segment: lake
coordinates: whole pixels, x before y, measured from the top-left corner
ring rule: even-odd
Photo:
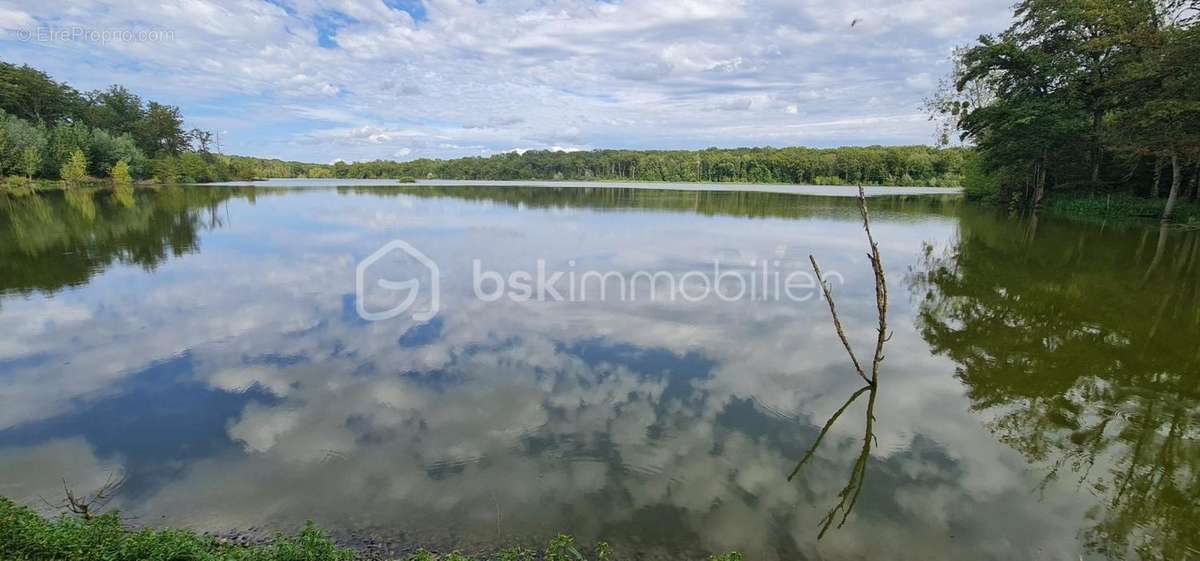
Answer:
[[[128,478],[113,503],[133,524],[266,534],[314,521],[345,541],[392,553],[414,547],[486,551],[572,532],[584,544],[606,539],[622,558],[692,558],[736,548],[752,559],[1188,559],[1200,555],[1200,232],[1156,225],[1031,220],[969,205],[956,196],[881,195],[868,200],[891,294],[890,328],[870,434],[866,432],[866,394],[846,407],[803,468],[790,477],[831,416],[862,388],[810,278],[810,253],[830,279],[841,320],[859,358],[869,357],[875,335],[874,285],[856,200],[785,193],[537,186],[357,186],[309,188],[170,187],[124,194],[71,192],[0,200],[0,494],[42,509],[62,495],[63,479],[80,492],[95,489],[113,472]],[[860,469],[861,493],[818,541],[823,520]],[[558,272],[558,285],[525,288]]]

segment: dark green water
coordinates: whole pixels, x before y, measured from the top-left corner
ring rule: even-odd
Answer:
[[[1192,559],[1200,552],[1200,233],[1145,225],[1080,224],[1043,218],[1035,223],[965,206],[952,197],[883,197],[870,200],[892,295],[891,327],[860,498],[844,524],[817,540],[820,523],[846,484],[863,442],[866,397],[849,407],[801,473],[787,479],[828,418],[860,387],[819,300],[771,300],[484,302],[473,293],[472,259],[493,271],[532,269],[539,258],[552,267],[624,272],[709,270],[714,259],[743,272],[765,262],[780,271],[807,271],[810,252],[845,281],[834,286],[843,323],[860,356],[868,356],[874,333],[873,285],[854,201],[767,193],[481,187],[359,188],[303,190],[192,188],[0,200],[0,494],[34,506],[60,493],[62,477],[81,490],[100,485],[111,471],[129,476],[115,504],[139,524],[226,529],[291,530],[309,518],[339,535],[438,548],[487,549],[572,532],[585,542],[604,538],[627,557],[696,556],[736,548],[752,559]],[[397,237],[428,254],[440,267],[440,310],[431,320],[364,321],[356,311],[356,264]],[[412,262],[386,267],[392,276],[414,271]]]

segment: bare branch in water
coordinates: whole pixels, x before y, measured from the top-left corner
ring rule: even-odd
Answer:
[[[872,364],[871,383],[875,384],[878,379],[879,369],[884,357],[883,352],[885,343],[890,339],[887,325],[888,295],[884,270],[880,253],[870,227],[870,219],[863,187],[859,185],[859,206],[864,228],[870,244],[870,252],[868,256],[874,273],[877,311],[878,315],[877,340]]]
[[[850,358],[857,374],[870,385],[872,382],[860,364],[854,353],[842,326],[828,282],[824,279],[819,266],[814,256],[810,254],[810,261],[829,307],[836,332]]]
[[[42,498],[43,502],[49,507],[70,512],[87,520],[93,519],[101,509],[109,503],[125,483],[126,477],[124,473],[117,475],[109,473],[105,483],[93,493],[80,496],[76,495],[65,479],[62,480],[65,499],[59,503],[52,504]]]
[[[856,391],[831,417],[824,425],[817,438],[788,477],[789,482],[797,475],[804,464],[812,458],[823,439],[843,412],[865,392],[869,391],[866,419],[862,447],[850,474],[847,484],[839,493],[839,501],[822,520],[818,539],[822,538],[837,519],[839,528],[845,524],[862,491],[872,444],[876,439],[873,431],[875,418],[874,413],[877,395],[880,366],[884,358],[884,346],[891,338],[887,323],[888,296],[882,258],[870,227],[870,220],[864,188],[859,186],[859,209],[871,251],[867,255],[871,264],[875,282],[876,304],[878,319],[876,342],[869,375],[856,356],[843,328],[829,285],[824,279],[815,257],[810,254],[810,260],[829,307],[834,327],[857,373],[868,385]]]

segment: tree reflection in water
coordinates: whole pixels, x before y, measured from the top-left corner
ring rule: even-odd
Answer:
[[[1200,328],[1200,282],[1196,281],[1200,256],[1200,232],[1147,226],[1139,237],[1099,227],[1041,221],[1036,239],[1020,236],[1004,219],[981,212],[963,215],[959,239],[942,253],[929,246],[910,281],[920,305],[917,325],[934,352],[953,358],[974,410],[988,415],[988,429],[1045,471],[1036,493],[1064,483],[1097,497],[1080,538],[1091,552],[1111,558],[1188,559],[1200,555]]]
[[[151,271],[171,258],[197,251],[201,232],[222,227],[219,207],[233,198],[252,199],[264,189],[187,189],[176,185],[149,189],[120,188],[111,190],[72,189],[61,192],[33,193],[22,196],[0,195],[0,294],[40,291],[47,293],[82,284],[115,263],[134,264]]]

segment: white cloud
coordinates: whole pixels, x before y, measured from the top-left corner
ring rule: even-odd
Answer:
[[[36,23],[32,16],[22,11],[4,7],[0,7],[0,29],[20,31],[26,31],[31,29]]]
[[[780,134],[775,118],[792,106],[814,120],[860,120],[912,112],[946,66],[945,55],[954,46],[1006,26],[1009,1],[906,0],[888,5],[846,5],[808,0],[689,0],[685,2],[561,0],[540,3],[427,0],[421,20],[382,4],[316,0],[288,3],[288,10],[267,2],[244,0],[192,0],[183,5],[76,0],[51,3],[15,0],[0,11],[0,25],[28,25],[30,12],[55,25],[110,29],[153,28],[171,31],[171,40],[148,43],[10,43],[6,59],[34,64],[86,90],[119,81],[154,98],[183,106],[186,114],[209,123],[219,116],[242,124],[229,129],[225,144],[244,152],[326,162],[333,145],[347,148],[339,154],[356,160],[391,157],[404,146],[415,156],[452,156],[527,147],[577,146],[663,148],[776,144],[917,143],[930,139],[928,122],[910,122],[882,133],[865,124],[820,135]],[[390,133],[354,141],[332,126],[414,131],[435,140],[421,147]],[[570,138],[555,135],[569,128]]]

